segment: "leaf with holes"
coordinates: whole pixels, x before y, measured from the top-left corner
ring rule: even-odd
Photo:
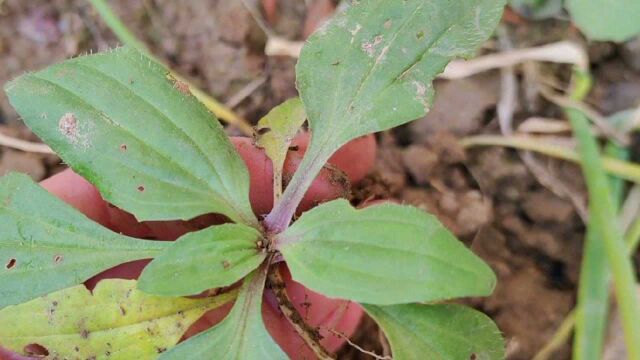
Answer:
[[[6,88],[10,101],[31,129],[48,144],[78,173],[96,185],[105,199],[117,206],[132,213],[140,220],[164,220],[187,219],[206,213],[221,213],[235,221],[259,227],[250,207],[248,195],[249,179],[246,167],[213,115],[189,93],[188,87],[169,76],[166,69],[132,49],[125,47],[94,55],[81,57],[51,66],[44,70],[24,75],[9,83]]]
[[[140,259],[151,258],[159,254],[171,244],[164,242],[140,240],[120,235],[110,231],[91,221],[72,207],[61,201],[33,182],[28,176],[19,174],[10,174],[0,178],[0,252],[0,260],[4,261],[5,266],[0,269],[0,308],[32,299],[56,290],[81,283],[97,273],[122,263]]]
[[[265,263],[260,268],[246,277],[232,310],[223,321],[214,327],[201,333],[160,356],[162,360],[203,359],[230,360],[283,360],[288,358],[271,337],[264,326],[262,315],[262,297],[266,276],[267,267]]]
[[[476,360],[499,360],[505,358],[504,343],[499,330],[489,317],[473,309],[464,306],[453,304],[424,305],[418,304],[380,306],[362,304],[364,309],[380,326],[383,330],[390,343],[394,360],[434,359],[449,360],[469,359]]]
[[[287,153],[292,140],[299,130],[306,118],[306,114],[300,98],[292,98],[279,105],[274,108],[264,117],[259,121],[256,127],[257,133],[257,144],[264,149],[266,154],[271,160],[273,165],[274,195],[277,199],[281,193],[282,189],[282,170]]]
[[[166,296],[184,296],[197,294],[207,289],[231,285],[258,267],[266,257],[266,253],[262,247],[261,234],[253,228],[240,224],[223,224],[185,235],[179,239],[176,243],[154,259],[144,270],[139,280],[138,287],[148,293]]]
[[[495,286],[496,278],[491,269],[459,241],[433,216],[413,207],[394,204],[381,204],[358,210],[354,208],[345,200],[335,200],[321,205],[305,213],[288,229],[276,237],[276,246],[282,253],[295,280],[314,290],[330,297],[343,298],[371,304],[390,304],[433,301],[465,296],[482,296],[490,294]]]
[[[613,1],[605,0],[567,0],[566,5],[572,19],[579,28],[583,32],[591,39],[605,41],[615,41],[622,42],[631,38],[636,35],[640,34],[640,21],[637,20],[640,15],[640,1],[636,0],[617,0]]]
[[[154,358],[160,353],[175,345],[189,326],[207,311],[218,307],[233,299],[235,292],[222,294],[215,297],[197,299],[175,298],[169,299],[146,294],[135,289],[136,282],[132,280],[109,279],[100,281],[92,293],[81,285],[59,291],[23,304],[8,307],[0,311],[0,345],[15,352],[22,353],[25,346],[32,344],[39,344],[47,350],[50,358],[79,359],[143,359]]]

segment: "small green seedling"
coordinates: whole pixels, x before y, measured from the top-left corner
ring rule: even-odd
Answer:
[[[134,239],[100,227],[23,175],[11,174],[0,179],[0,285],[0,346],[25,355],[25,346],[36,343],[47,350],[51,358],[78,359],[281,359],[288,358],[266,331],[261,314],[262,295],[273,264],[283,258],[296,281],[324,295],[359,302],[385,332],[395,359],[503,359],[503,343],[497,327],[484,314],[463,306],[436,302],[461,297],[490,295],[496,283],[494,272],[430,215],[409,205],[383,204],[357,209],[345,200],[330,201],[313,208],[291,223],[297,205],[324,164],[336,150],[354,138],[400,125],[427,114],[433,94],[432,81],[452,58],[470,56],[491,34],[501,16],[505,0],[359,0],[320,29],[305,43],[296,70],[300,98],[281,104],[258,124],[258,141],[272,160],[277,191],[282,183],[282,163],[292,137],[307,118],[313,138],[297,171],[265,220],[256,219],[249,202],[249,178],[247,168],[212,115],[165,69],[129,47],[73,59],[21,77],[5,86],[11,102],[31,129],[55,150],[66,163],[96,186],[106,200],[142,221],[187,220],[209,212],[225,215],[231,222],[186,234],[174,243]],[[153,258],[138,280],[102,280],[91,294],[81,283],[96,274],[124,262]],[[234,307],[221,323],[177,345],[186,328],[205,312],[235,299]],[[204,298],[187,297],[211,288],[222,288],[218,295]]]

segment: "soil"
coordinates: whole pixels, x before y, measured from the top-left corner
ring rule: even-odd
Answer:
[[[375,170],[353,190],[353,202],[390,198],[420,207],[432,213],[491,265],[498,275],[496,292],[491,297],[464,300],[494,318],[506,338],[508,359],[529,359],[544,345],[574,304],[584,230],[583,222],[574,204],[585,200],[584,189],[578,167],[534,155],[527,164],[518,152],[501,148],[475,148],[466,152],[458,140],[465,136],[483,133],[499,134],[495,108],[500,97],[500,73],[489,72],[466,79],[436,83],[437,97],[432,110],[426,118],[378,135],[380,147]],[[254,120],[265,114],[271,107],[297,94],[294,84],[294,58],[268,57],[263,52],[266,36],[241,1],[212,0],[180,2],[164,0],[110,0],[110,4],[134,33],[175,70],[223,102],[231,98],[251,82],[264,77],[264,82],[234,109],[244,117]],[[0,83],[4,83],[26,71],[31,71],[75,55],[102,50],[119,43],[85,0],[0,0]],[[640,46],[637,41],[623,46],[607,43],[589,44],[596,85],[589,102],[605,115],[637,105],[640,98]],[[329,0],[298,0],[260,1],[246,1],[259,9],[265,4],[267,23],[278,35],[298,41],[335,6]],[[512,15],[507,25],[515,47],[525,47],[568,38],[583,41],[566,20],[532,21]],[[38,181],[65,168],[56,156],[35,154],[2,148],[0,152],[0,175],[12,170],[25,172]],[[514,121],[514,127],[530,116],[560,117],[557,108],[539,99],[528,97],[527,79],[522,78]],[[0,133],[29,140],[38,140],[22,125],[2,92],[0,96]],[[365,348],[382,353],[378,328],[367,318],[353,340]],[[532,161],[541,166],[575,195],[573,201],[558,195],[557,189],[542,185],[528,164]],[[542,65],[539,71],[566,79],[568,67]],[[369,358],[346,346],[339,355],[340,359]],[[571,349],[566,345],[553,358],[569,359]]]

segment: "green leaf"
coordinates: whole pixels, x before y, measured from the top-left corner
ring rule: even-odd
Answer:
[[[33,343],[42,345],[48,350],[50,359],[155,359],[158,354],[175,345],[189,326],[207,311],[218,307],[233,299],[235,292],[227,293],[212,297],[198,299],[176,298],[168,299],[146,294],[135,289],[135,280],[108,279],[100,281],[92,293],[81,285],[59,291],[23,304],[8,307],[0,311],[0,345],[15,352],[22,353],[25,346]]]
[[[278,198],[282,191],[282,171],[285,159],[292,139],[296,135],[306,118],[306,114],[302,103],[300,99],[296,97],[288,100],[272,109],[266,116],[260,119],[256,127],[257,133],[257,144],[264,149],[267,156],[271,159],[273,166],[274,190],[274,200]]]
[[[371,0],[356,2],[343,13],[337,15],[308,39],[302,51],[296,69],[298,88],[308,116],[313,135],[312,146],[322,146],[323,150],[332,152],[350,140],[360,136],[394,127],[425,115],[429,107],[433,93],[432,81],[452,58],[469,56],[491,35],[501,15],[506,0],[462,0],[453,2],[444,0],[408,0],[404,1]]]
[[[77,172],[96,185],[106,200],[123,209],[132,213],[140,220],[164,220],[187,219],[206,213],[221,213],[235,221],[258,227],[257,221],[251,210],[248,196],[249,182],[248,171],[213,115],[191,95],[186,85],[172,78],[164,68],[131,48],[124,47],[98,54],[69,60],[35,73],[23,75],[6,86],[10,101],[31,129],[48,144]]]
[[[175,244],[154,259],[144,270],[139,280],[138,287],[148,293],[166,296],[184,296],[197,294],[207,289],[231,285],[259,266],[267,255],[259,245],[261,234],[253,228],[240,224],[223,224],[188,234],[177,240]]]
[[[414,360],[428,359],[451,360],[471,359],[480,360],[505,359],[504,343],[499,330],[489,317],[475,310],[461,305],[451,304],[425,305],[416,304],[385,306],[379,306],[363,304],[364,309],[381,327],[389,340],[392,350],[394,360]]]
[[[640,15],[640,1],[636,0],[617,0],[613,1],[605,0],[567,0],[566,6],[574,23],[592,40],[613,41],[621,42],[627,40],[640,33],[640,21],[638,21],[638,15]]]
[[[302,50],[296,69],[297,86],[306,111],[312,135],[311,142],[299,167],[278,203],[264,221],[267,228],[276,233],[283,231],[289,223],[304,194],[322,168],[336,150],[349,141],[360,136],[394,127],[424,116],[429,109],[433,94],[432,82],[452,58],[470,56],[491,35],[501,16],[506,0],[356,0],[343,12],[336,15],[309,38]]]
[[[33,182],[28,176],[14,173],[0,178],[0,260],[2,264],[0,271],[0,307],[19,303],[53,291],[81,283],[97,273],[122,263],[139,259],[152,258],[170,245],[166,242],[140,240],[120,235],[106,229],[95,223]]]
[[[161,360],[205,359],[228,360],[279,360],[288,358],[271,337],[265,328],[262,317],[262,295],[264,288],[267,268],[266,263],[246,277],[232,310],[223,321],[214,327],[203,332],[174,348],[161,356]]]
[[[465,296],[479,296],[490,295],[497,279],[491,269],[452,235],[435,217],[413,207],[394,204],[383,204],[356,210],[346,200],[335,200],[321,205],[305,213],[288,229],[276,237],[276,246],[282,253],[289,267],[293,278],[311,289],[330,297],[344,298],[360,302],[385,305],[390,304],[433,301]]]
[[[563,9],[563,0],[509,0],[509,6],[525,17],[536,19],[545,19],[553,17],[561,13]]]

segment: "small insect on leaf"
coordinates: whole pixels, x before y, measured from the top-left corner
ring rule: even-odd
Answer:
[[[299,130],[306,118],[306,114],[302,103],[299,98],[292,98],[279,105],[274,108],[264,117],[259,121],[256,127],[257,139],[257,144],[264,149],[267,156],[271,159],[273,166],[274,190],[274,196],[276,200],[282,192],[282,170],[287,153],[292,140]]]
[[[435,359],[501,360],[505,358],[504,343],[499,330],[489,317],[471,308],[453,304],[443,304],[429,305],[415,304],[384,306],[379,306],[363,304],[364,309],[381,327],[390,343],[394,360]]]
[[[119,264],[130,261],[154,257],[170,246],[170,243],[135,239],[115,233],[95,223],[33,182],[29,176],[13,173],[0,178],[0,252],[0,260],[4,262],[4,268],[0,268],[0,308],[34,298],[62,288],[78,284],[98,273]]]
[[[271,337],[264,325],[262,315],[262,300],[268,264],[264,263],[261,267],[250,274],[245,278],[233,308],[224,320],[217,325],[184,342],[161,356],[161,360],[205,359],[228,360],[282,360],[289,359]]]
[[[0,309],[0,344],[5,348],[24,355],[37,351],[48,354],[53,359],[98,359],[102,358],[137,359],[155,358],[157,354],[175,345],[191,324],[207,311],[218,307],[232,300],[237,292],[224,293],[217,296],[198,299],[176,298],[164,298],[146,294],[136,289],[136,281],[130,280],[108,279],[100,281],[92,293],[81,285],[58,291],[22,304]]]

